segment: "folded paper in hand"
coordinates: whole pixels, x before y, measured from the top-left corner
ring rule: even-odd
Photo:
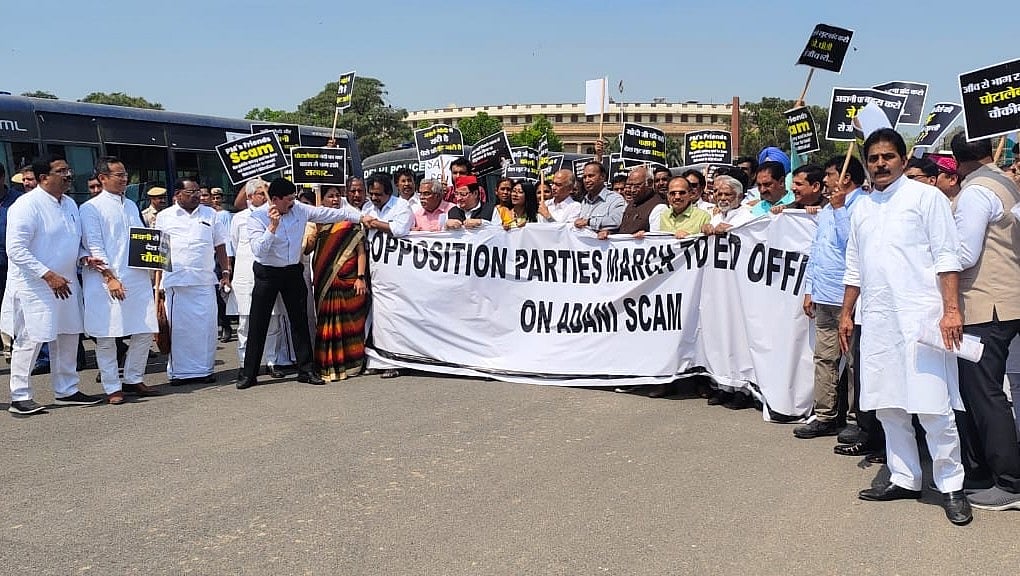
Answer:
[[[962,359],[977,363],[981,358],[984,346],[979,337],[971,335],[964,334],[960,345],[958,349],[951,351],[956,357]],[[918,340],[920,344],[941,350],[945,350],[942,334],[937,326],[930,326],[921,330]]]

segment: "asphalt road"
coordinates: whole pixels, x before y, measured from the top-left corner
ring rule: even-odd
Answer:
[[[232,343],[218,350],[220,383],[201,387],[169,388],[165,396],[114,406],[62,407],[34,417],[0,417],[0,574],[537,574],[1013,574],[1020,563],[1015,512],[977,512],[970,527],[953,527],[934,503],[857,501],[856,492],[882,475],[885,469],[831,454],[832,439],[796,440],[789,425],[766,424],[755,410],[732,412],[691,397],[656,399],[601,390],[556,388],[428,376],[383,380],[371,375],[319,388],[282,379],[239,392],[228,381],[237,367]],[[53,400],[47,377],[34,378],[40,403]],[[100,393],[92,370],[83,373],[85,392]],[[147,383],[164,385],[165,377],[154,364]]]

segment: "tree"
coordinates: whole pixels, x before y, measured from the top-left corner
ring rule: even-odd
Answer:
[[[20,95],[26,97],[48,99],[58,99],[57,96],[49,92],[43,91],[35,91],[31,92],[25,92]]]
[[[490,116],[485,112],[478,112],[476,116],[464,119],[457,124],[462,134],[464,144],[469,145],[473,145],[483,138],[499,132],[503,129],[501,119]]]
[[[157,102],[150,102],[144,98],[140,97],[130,96],[121,92],[108,93],[98,92],[92,92],[78,101],[80,102],[102,104],[146,109],[163,110],[163,106]]]
[[[406,110],[392,107],[385,102],[386,91],[383,83],[376,78],[360,77],[355,80],[352,98],[352,105],[339,115],[337,127],[353,131],[357,138],[357,143],[363,158],[396,148],[411,137],[411,131],[404,121],[407,114]],[[272,121],[332,128],[338,82],[327,83],[322,91],[300,103],[295,111],[289,112],[270,110]],[[256,109],[249,111],[260,113],[270,109]]]
[[[245,119],[267,122],[282,122],[281,119],[287,113],[282,110],[276,110],[266,107],[264,108],[253,108],[245,115]]]
[[[536,148],[543,135],[548,135],[549,152],[561,152],[563,148],[562,142],[558,137],[553,130],[551,122],[543,115],[538,115],[532,123],[521,131],[508,136],[512,146],[526,146]]]
[[[683,137],[678,137],[666,136],[666,161],[668,166],[682,166],[684,163],[683,150],[685,142]]]
[[[767,96],[759,102],[751,102],[742,104],[740,114],[740,146],[739,155],[756,156],[765,147],[774,146],[790,153],[790,140],[784,113],[794,107],[795,101]],[[846,153],[849,142],[832,142],[824,138],[825,129],[828,118],[828,108],[820,106],[808,106],[809,111],[815,122],[818,133],[820,150],[811,155],[814,162],[823,163],[833,156]]]

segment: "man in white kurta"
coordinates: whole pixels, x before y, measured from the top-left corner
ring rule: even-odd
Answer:
[[[43,343],[49,343],[51,374],[56,404],[87,405],[100,403],[104,398],[84,394],[78,389],[79,380],[76,368],[76,357],[79,335],[82,331],[82,300],[77,275],[77,265],[80,253],[81,229],[78,207],[66,193],[74,176],[63,159],[51,157],[32,163],[40,185],[21,197],[9,209],[6,242],[9,261],[8,291],[11,295],[14,341],[12,351],[10,382],[11,394],[10,412],[25,415],[44,411],[44,407],[34,402],[30,374]]]
[[[248,337],[252,292],[254,287],[253,256],[248,237],[248,219],[252,209],[262,206],[267,200],[268,183],[260,179],[252,179],[245,185],[244,192],[248,199],[248,208],[237,213],[231,221],[229,239],[234,255],[234,271],[231,296],[227,303],[227,314],[238,314],[237,338],[239,366],[243,366]],[[282,304],[282,299],[278,298],[270,321],[262,363],[268,365],[270,373],[277,377],[281,376],[277,367],[291,364],[293,360],[289,343],[289,335],[283,330],[285,309]]]
[[[903,176],[906,152],[902,138],[892,129],[881,129],[870,135],[863,150],[875,190],[859,200],[852,215],[844,281],[846,287],[840,323],[840,342],[846,351],[853,331],[853,310],[859,299],[861,322],[861,409],[876,411],[885,431],[890,483],[861,491],[860,499],[878,501],[920,498],[922,485],[921,465],[910,415],[916,415],[926,433],[936,487],[944,494],[943,504],[947,516],[954,524],[966,524],[972,517],[963,489],[964,471],[953,410],[963,410],[958,388],[956,359],[946,348],[960,342],[963,324],[958,301],[959,243],[949,203],[938,189]],[[929,329],[940,335],[938,348],[917,343],[920,333]]]
[[[223,273],[219,281],[221,286],[229,286],[230,268],[225,249],[228,231],[218,222],[213,209],[199,203],[199,186],[193,179],[180,179],[175,186],[175,203],[158,214],[155,227],[168,234],[170,239],[171,271],[161,274],[160,287],[165,290],[167,311],[171,335],[171,344],[167,372],[171,385],[214,382],[217,318],[215,261],[219,261]]]
[[[82,275],[85,307],[84,324],[85,332],[96,339],[96,357],[103,387],[110,404],[123,403],[125,392],[144,397],[159,394],[144,384],[143,377],[153,334],[158,331],[154,299],[149,271],[128,267],[129,228],[143,226],[139,210],[132,201],[125,197],[128,176],[123,164],[112,157],[104,157],[97,164],[97,174],[103,190],[80,208],[84,250],[103,265],[84,270]],[[118,361],[116,338],[128,337],[128,347],[121,376]]]

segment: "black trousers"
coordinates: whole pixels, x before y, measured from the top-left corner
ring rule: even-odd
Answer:
[[[245,361],[240,376],[254,380],[257,376],[261,359],[263,355],[271,315],[278,295],[282,298],[290,323],[291,333],[299,374],[315,374],[316,370],[308,328],[307,309],[307,288],[303,275],[303,266],[300,264],[284,267],[265,266],[257,262],[253,266],[254,278]]]
[[[861,358],[860,351],[861,329],[860,325],[855,325],[852,344],[852,351],[854,368],[853,373],[853,386],[854,392],[852,409],[856,416],[858,426],[866,436],[866,443],[872,450],[885,450],[885,440],[884,431],[874,411],[862,411],[859,407],[861,383],[860,377],[861,371]]]
[[[1007,491],[1020,494],[1020,452],[1012,410],[1003,388],[1006,361],[1010,342],[1020,331],[1020,320],[1002,321],[993,318],[992,322],[964,326],[964,333],[980,337],[984,346],[983,355],[978,363],[959,359],[960,392],[967,412],[957,412],[957,421],[962,443],[962,456],[967,479],[976,483],[994,482]]]

